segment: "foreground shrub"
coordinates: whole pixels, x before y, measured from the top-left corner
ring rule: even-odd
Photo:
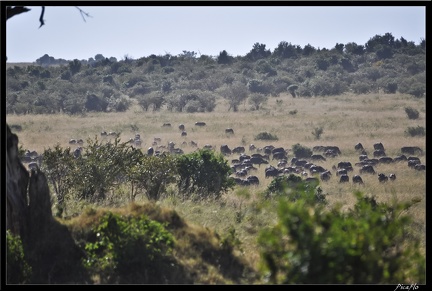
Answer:
[[[176,163],[177,167],[178,178],[177,185],[184,198],[190,198],[193,194],[198,195],[198,198],[205,198],[209,197],[218,198],[228,190],[233,188],[235,184],[234,180],[229,175],[233,172],[227,161],[221,153],[216,153],[207,149],[201,149],[189,154],[184,154],[179,156]]]
[[[262,268],[269,273],[269,279],[272,283],[285,284],[398,284],[400,282],[416,282],[420,284],[425,284],[425,259],[419,250],[420,240],[409,233],[411,222],[410,217],[403,215],[405,211],[416,202],[400,203],[394,202],[390,205],[378,203],[374,198],[364,197],[360,192],[356,192],[357,201],[353,209],[346,212],[342,211],[340,205],[328,210],[321,204],[312,204],[305,199],[299,199],[294,202],[281,199],[278,208],[279,221],[277,225],[260,233],[258,241],[261,248]]]
[[[7,258],[6,262],[7,272],[7,284],[23,284],[28,283],[31,277],[32,271],[31,267],[25,259],[24,254],[22,243],[20,237],[12,234],[8,231],[6,232],[7,248]]]
[[[121,216],[108,212],[101,219],[97,225],[93,228],[92,242],[88,242],[85,246],[87,257],[84,262],[89,272],[100,275],[101,283],[140,283],[142,284],[163,282],[163,275],[169,265],[168,258],[174,245],[174,237],[167,231],[163,225],[158,222],[149,219],[143,215],[137,218]]]

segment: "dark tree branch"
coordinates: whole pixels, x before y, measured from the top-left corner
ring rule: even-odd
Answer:
[[[79,7],[75,6],[80,12],[80,13],[83,18],[84,22],[86,22],[85,16],[86,17],[92,17],[92,16],[85,12],[81,9]]]
[[[16,15],[26,12],[30,11],[31,10],[23,6],[9,6],[6,8],[6,12],[7,20]]]
[[[39,28],[43,26],[45,24],[43,18],[45,10],[45,6],[42,6],[42,9],[41,14],[39,19],[40,23],[40,24]]]

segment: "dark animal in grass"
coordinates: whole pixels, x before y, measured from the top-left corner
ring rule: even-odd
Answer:
[[[352,179],[353,183],[362,184],[363,184],[363,180],[362,180],[361,176],[357,175],[354,175]]]
[[[384,183],[382,182],[387,182],[388,180],[388,175],[387,177],[384,173],[380,173],[379,172],[378,177],[379,182]]]

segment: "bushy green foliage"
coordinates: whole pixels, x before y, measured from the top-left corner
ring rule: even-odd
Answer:
[[[261,132],[257,134],[254,139],[257,140],[278,140],[278,137],[277,136],[267,132]]]
[[[300,158],[309,158],[313,153],[313,151],[309,148],[298,143],[292,146],[292,150],[295,157]]]
[[[170,155],[153,156],[141,155],[135,164],[128,168],[128,179],[132,185],[131,190],[131,200],[134,200],[137,190],[145,190],[145,196],[150,200],[156,201],[160,199],[162,194],[165,192],[166,188],[170,183],[174,183],[177,172],[176,171],[175,160],[174,156]]]
[[[419,117],[419,111],[411,107],[405,107],[405,111],[409,119],[418,119]]]
[[[94,226],[92,233],[93,241],[89,242],[85,245],[86,257],[83,263],[91,273],[100,274],[102,283],[139,283],[143,284],[148,283],[160,282],[164,272],[168,265],[167,257],[171,252],[175,242],[171,233],[169,233],[161,223],[149,219],[144,215],[137,217],[127,217],[107,212],[100,220],[98,224]]]
[[[268,186],[264,193],[264,197],[267,199],[277,197],[284,197],[291,201],[295,201],[299,199],[304,199],[310,203],[327,203],[325,196],[322,192],[321,188],[318,187],[319,181],[315,182],[307,182],[303,180],[301,176],[292,173],[287,176],[284,175],[275,177],[272,181]]]
[[[412,137],[417,136],[424,136],[426,135],[426,131],[424,127],[422,126],[418,126],[416,127],[408,127],[405,131],[406,134]]]
[[[280,284],[397,284],[401,282],[416,282],[420,284],[425,283],[425,259],[419,251],[419,239],[410,234],[410,218],[403,213],[415,202],[399,203],[395,201],[390,205],[379,203],[374,198],[364,197],[360,192],[356,192],[357,201],[353,209],[345,212],[338,206],[328,209],[320,204],[311,204],[307,199],[299,199],[293,202],[281,199],[278,208],[279,221],[277,225],[261,232],[258,240],[261,250],[263,270],[268,271],[270,282]]]
[[[222,154],[206,149],[199,149],[199,150],[191,153],[178,156],[176,162],[178,177],[177,185],[184,198],[189,198],[193,196],[200,198],[218,198],[226,191],[233,188],[235,184],[234,180],[229,175],[233,172],[227,161]]]
[[[23,249],[22,242],[19,236],[11,234],[9,230],[6,230],[6,237],[7,245],[6,252],[7,256],[6,261],[7,272],[7,277],[6,284],[23,284],[28,283],[31,278],[32,273],[32,269],[30,265],[26,261]]]

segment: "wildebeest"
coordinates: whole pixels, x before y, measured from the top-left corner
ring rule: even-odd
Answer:
[[[343,175],[341,175],[340,178],[339,182],[342,183],[349,182],[349,176],[345,174]]]
[[[385,150],[383,144],[381,142],[377,142],[379,143],[375,143],[373,146],[375,151],[376,150],[380,150],[384,151]]]
[[[342,161],[338,163],[337,166],[338,169],[346,169],[347,171],[351,171],[353,170],[351,162],[347,161]]]
[[[354,175],[352,179],[353,183],[363,184],[363,180],[362,180],[361,176],[357,175]]]
[[[326,161],[326,158],[319,154],[312,154],[311,156],[311,160],[315,160],[313,161],[317,160]]]
[[[191,140],[190,142],[190,146],[195,147],[199,146],[198,145],[197,143]]]
[[[367,173],[374,174],[376,173],[372,165],[365,165],[361,167],[360,172],[361,173]]]
[[[403,146],[405,147],[401,147],[401,153],[409,154],[413,155],[418,154],[422,154],[423,152],[421,148],[416,146]]]
[[[280,160],[285,159],[287,159],[288,158],[285,152],[276,152],[272,155],[272,159]]]
[[[327,170],[328,171],[325,171],[321,173],[320,172],[320,177],[322,181],[326,181],[330,180],[331,176],[331,172]]]
[[[388,175],[387,177],[384,173],[380,173],[379,172],[378,177],[379,182],[384,182],[388,181]]]
[[[393,159],[394,162],[407,161],[407,157],[406,156],[402,154],[403,155],[398,156]]]
[[[234,134],[234,132],[232,128],[226,128],[225,131],[226,134]]]
[[[178,127],[180,131],[184,131],[185,129],[185,125],[184,124],[180,124]]]
[[[186,131],[182,131],[181,134],[181,136],[187,136],[187,132]]]
[[[426,169],[426,165],[422,164],[416,164],[414,167],[415,170],[421,171],[425,171]]]
[[[336,175],[339,176],[346,175],[348,174],[346,169],[342,168],[340,170],[339,168],[336,172]]]
[[[276,168],[272,166],[268,166],[270,167],[266,167],[265,172],[265,178],[272,177],[270,176],[274,177],[278,176],[280,172],[279,169]]]
[[[204,122],[195,122],[195,126],[200,126],[203,127],[201,126],[206,126],[206,123]]]
[[[107,136],[107,132],[106,131],[102,131],[101,134],[101,136]]]
[[[311,174],[318,173],[326,172],[327,171],[324,167],[317,165],[312,165],[309,169],[309,170]]]
[[[385,156],[383,157],[381,157],[378,159],[380,163],[388,163],[386,164],[391,163],[393,162],[393,158]]]
[[[171,123],[163,123],[162,127],[171,127]]]
[[[359,155],[359,160],[361,161],[363,161],[369,158],[368,157],[367,155]]]
[[[220,148],[221,153],[225,155],[230,155],[232,152],[230,148],[229,149],[228,145],[224,144],[225,145],[221,145]]]
[[[254,144],[250,144],[249,147],[249,151],[255,151],[256,150],[256,146]]]
[[[381,157],[386,156],[386,154],[384,150],[380,149],[376,150],[374,150],[373,155],[375,157]]]
[[[396,175],[394,173],[390,173],[392,174],[389,174],[389,179],[393,181],[396,179]]]
[[[83,147],[78,147],[74,150],[73,155],[75,158],[79,158],[81,156],[82,148]]]
[[[233,147],[232,153],[245,153],[245,147],[243,146],[238,146],[234,148]]]
[[[247,177],[246,180],[248,180],[251,185],[259,185],[259,180],[257,176],[251,175]]]
[[[357,143],[354,148],[355,148],[355,150],[359,151],[363,151],[364,149],[363,145],[361,143]]]
[[[149,147],[147,151],[147,155],[152,156],[154,153],[154,148],[153,147]]]
[[[76,139],[70,139],[69,142],[69,144],[76,144],[77,143]]]
[[[253,164],[258,164],[260,166],[262,164],[268,164],[268,161],[260,157],[253,157],[253,155],[250,159],[250,162]]]

